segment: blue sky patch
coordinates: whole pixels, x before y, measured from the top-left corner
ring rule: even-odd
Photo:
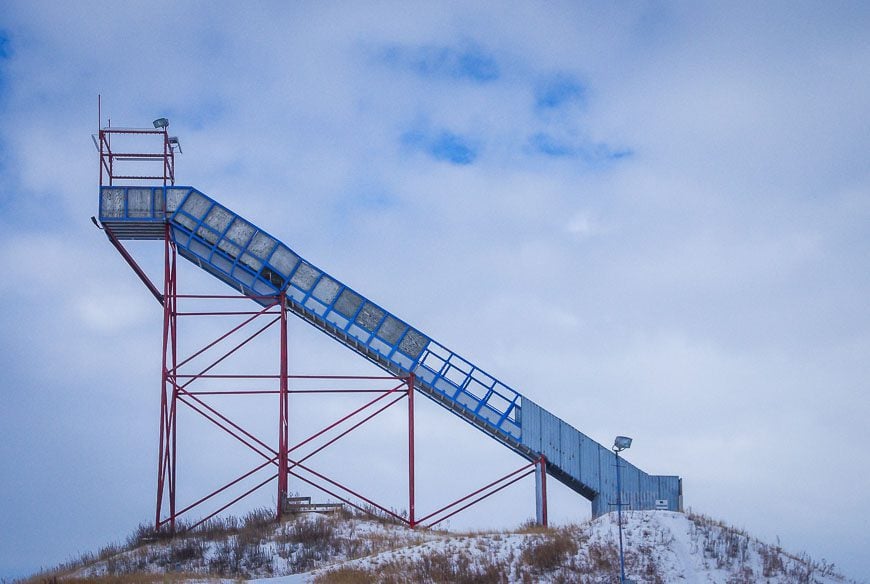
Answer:
[[[382,184],[376,181],[362,180],[360,184],[356,184],[343,192],[336,200],[332,209],[333,219],[343,226],[342,233],[347,235],[346,231],[351,225],[358,224],[360,217],[365,216],[378,216],[401,207],[402,201],[392,193]]]
[[[224,102],[212,97],[207,97],[198,103],[193,103],[178,107],[172,107],[165,110],[164,115],[170,119],[184,120],[185,125],[194,130],[201,130],[221,120],[226,113],[228,108]]]
[[[597,166],[629,157],[634,153],[629,149],[615,149],[604,143],[598,143],[574,142],[557,138],[549,134],[541,132],[530,137],[529,142],[532,151],[554,158],[567,158],[578,159],[592,166]]]
[[[410,130],[402,134],[400,141],[404,146],[414,148],[422,148],[426,141],[426,135],[424,131],[419,129]]]
[[[585,87],[577,80],[569,75],[563,74],[559,74],[545,80],[537,85],[535,92],[535,102],[536,108],[543,110],[552,109],[571,103],[583,104],[585,97]]]
[[[385,210],[397,206],[398,202],[397,198],[382,189],[367,189],[354,194],[353,199],[353,205],[357,208],[366,210],[379,211]]]
[[[494,56],[475,45],[467,45],[461,48],[428,45],[418,47],[396,46],[387,47],[381,54],[382,61],[393,68],[412,72],[422,77],[447,79],[464,80],[480,83],[490,82],[499,78],[500,72]]]
[[[467,139],[452,133],[444,132],[435,139],[431,144],[429,150],[432,156],[438,160],[450,162],[454,164],[465,165],[473,163],[477,156],[477,152]]]
[[[534,135],[530,138],[530,142],[533,149],[538,152],[553,157],[569,157],[576,155],[576,148],[564,142],[562,142],[547,134],[543,133],[539,133]]]
[[[0,106],[4,105],[7,94],[8,82],[7,70],[8,62],[12,55],[12,51],[8,32],[4,30],[0,30]],[[0,174],[7,175],[7,160],[6,141],[4,138],[0,138]],[[4,197],[0,196],[0,208],[5,208],[5,204]]]
[[[8,59],[11,55],[11,47],[9,41],[9,34],[5,31],[0,30],[0,59]]]
[[[478,158],[479,149],[472,139],[449,131],[442,131],[434,135],[418,129],[409,131],[402,135],[401,140],[402,144],[413,149],[423,151],[436,160],[458,165],[470,165]]]
[[[7,65],[6,61],[10,59],[12,55],[12,50],[8,32],[4,30],[0,30],[0,97],[5,96],[8,81],[7,80],[7,75],[5,70]]]

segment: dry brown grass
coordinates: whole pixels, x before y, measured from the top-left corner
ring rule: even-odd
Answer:
[[[195,579],[199,581],[218,582],[217,578],[211,579],[198,574],[180,572],[163,574],[139,573],[115,575],[77,577],[69,575],[35,576],[18,582],[22,584],[59,584],[63,583],[90,584],[169,584],[185,582]]]
[[[459,550],[439,550],[414,558],[395,558],[386,560],[371,568],[340,567],[323,573],[315,578],[315,584],[335,584],[376,582],[380,584],[414,584],[420,582],[439,584],[508,584],[509,567],[501,563],[475,562],[467,551]]]
[[[527,545],[523,548],[521,556],[523,563],[530,567],[534,572],[541,573],[551,572],[566,565],[567,560],[578,552],[578,543],[576,538],[569,528],[560,528],[552,530],[547,530],[530,539]]]
[[[317,576],[314,580],[314,584],[367,584],[373,581],[374,575],[370,572],[364,569],[349,567],[342,567]]]

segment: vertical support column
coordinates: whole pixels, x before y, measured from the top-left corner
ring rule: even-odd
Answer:
[[[168,165],[168,128],[164,126],[163,131],[163,149],[164,147],[163,156],[163,184],[164,190],[167,185]]]
[[[177,409],[178,393],[177,370],[178,358],[177,351],[178,347],[177,326],[177,284],[176,261],[177,257],[175,247],[169,236],[169,227],[167,223],[167,239],[171,252],[171,264],[170,268],[171,284],[170,301],[171,313],[170,317],[171,323],[170,331],[171,343],[171,375],[170,379],[172,388],[170,410],[172,445],[172,457],[170,485],[170,531],[174,534],[176,523],[176,488],[177,466]]]
[[[546,459],[544,455],[541,455],[536,464],[535,469],[536,501],[536,524],[547,528],[548,524],[547,510],[546,471]]]
[[[104,171],[104,135],[103,131],[99,125],[98,127],[99,139],[100,153],[99,151],[100,157],[99,163],[100,169],[100,179],[99,183],[101,195],[102,196],[103,179]],[[101,113],[100,116],[101,119]],[[101,120],[100,123],[101,126]]]
[[[407,381],[408,387],[408,405],[409,427],[409,443],[408,447],[409,455],[409,524],[412,529],[416,527],[415,508],[415,449],[414,426],[414,396],[415,374],[411,373],[408,377]]]
[[[287,328],[286,292],[282,292],[279,296],[279,305],[281,317],[280,322],[280,363],[279,386],[279,436],[278,459],[278,486],[277,519],[280,520],[288,493],[288,471],[289,423],[288,419],[289,405]]]
[[[159,530],[166,521],[161,520],[164,499],[168,497],[170,530],[174,531],[175,527],[176,509],[175,505],[177,437],[176,409],[178,392],[176,379],[177,357],[177,294],[176,271],[176,250],[171,240],[168,223],[165,234],[164,286],[164,313],[162,347],[161,399],[157,495],[155,522],[155,529]]]

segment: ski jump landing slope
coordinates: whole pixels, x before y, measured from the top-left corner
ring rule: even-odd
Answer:
[[[274,296],[286,291],[287,309],[353,351],[396,376],[415,374],[415,389],[530,461],[546,456],[548,474],[591,501],[594,517],[614,509],[617,496],[615,454],[545,409],[380,306],[296,254],[290,247],[193,187],[108,187],[100,187],[100,221],[120,239],[164,239],[167,225],[180,255],[240,292],[253,297]],[[621,462],[623,503],[629,509],[682,509],[682,488],[679,476],[651,476],[626,461]]]

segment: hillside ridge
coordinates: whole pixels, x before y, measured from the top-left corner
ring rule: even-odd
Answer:
[[[142,582],[232,579],[254,580],[259,584],[318,584],[356,582],[402,583],[407,582],[495,583],[572,582],[610,583],[618,581],[618,526],[615,512],[581,523],[542,528],[528,524],[511,531],[457,533],[429,530],[413,530],[388,519],[343,510],[328,516],[301,515],[276,523],[270,510],[254,510],[244,517],[213,520],[196,529],[171,537],[142,526],[122,545],[113,545],[52,570],[34,576],[24,582],[71,580],[95,582]],[[784,551],[777,545],[767,544],[734,527],[699,514],[658,511],[628,511],[623,513],[626,576],[638,582],[666,583],[685,582],[735,584],[761,582],[772,584],[858,584],[839,573],[833,564]]]

